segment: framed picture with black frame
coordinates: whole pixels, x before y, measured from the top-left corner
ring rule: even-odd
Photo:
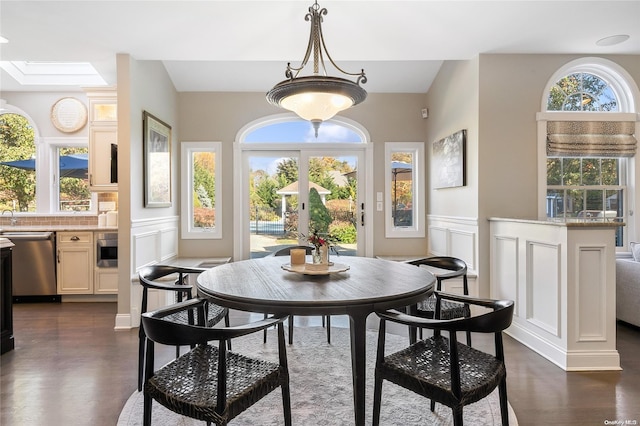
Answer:
[[[143,111],[143,123],[144,191],[144,207],[171,207],[171,127],[156,117],[146,111]]]
[[[435,189],[459,187],[466,185],[466,130],[461,130],[453,134],[437,141],[433,143],[432,149],[433,169],[433,180]]]

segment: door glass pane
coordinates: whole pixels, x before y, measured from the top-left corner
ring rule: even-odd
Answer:
[[[249,220],[250,242],[250,258],[257,258],[266,256],[285,246],[297,245],[298,223],[298,158],[273,155],[256,155],[249,156]]]
[[[357,231],[356,220],[358,209],[356,205],[357,195],[357,156],[351,156],[317,156],[309,158],[309,229],[330,236],[335,248],[331,251],[340,255],[355,255],[357,250]]]

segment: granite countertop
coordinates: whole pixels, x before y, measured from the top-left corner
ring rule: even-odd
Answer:
[[[583,219],[579,218],[561,219],[522,219],[512,218],[490,217],[488,221],[494,221],[513,222],[534,224],[578,228],[613,228],[627,225],[625,222],[618,222],[601,219]]]
[[[97,225],[38,225],[40,226],[32,225],[26,225],[8,226],[0,227],[0,233],[5,232],[23,232],[46,231],[106,231],[115,232],[119,231],[117,227],[100,227]]]

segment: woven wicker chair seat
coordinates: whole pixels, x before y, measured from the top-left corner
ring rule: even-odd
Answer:
[[[459,401],[453,394],[451,388],[450,356],[449,339],[443,336],[438,336],[419,341],[405,349],[385,357],[379,372],[383,378],[388,380],[422,395],[427,395],[434,400],[450,407],[459,407],[476,402],[489,395],[506,375],[505,365],[491,355],[479,351],[463,344],[458,343],[461,389],[461,397]]]
[[[440,319],[447,320],[456,318],[469,317],[471,314],[469,306],[465,304],[444,300],[441,303]],[[416,315],[432,319],[434,318],[436,301],[435,295],[417,303],[417,311]]]
[[[216,411],[218,349],[210,345],[200,345],[160,369],[145,385],[145,390],[151,397],[170,410],[189,417],[220,424],[225,424],[283,383],[286,379],[278,364],[255,359],[229,351],[227,355],[227,405],[220,416]]]
[[[208,308],[206,326],[210,327],[214,326],[226,317],[228,311],[227,309],[215,304],[209,304]],[[185,310],[180,312],[166,316],[165,320],[182,324],[189,324],[189,315]]]

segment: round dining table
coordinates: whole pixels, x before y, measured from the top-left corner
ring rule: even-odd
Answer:
[[[366,319],[374,311],[411,306],[433,293],[435,278],[428,270],[403,263],[373,258],[345,256],[331,258],[336,262],[330,269],[337,272],[306,270],[298,267],[292,268],[288,256],[270,257],[239,261],[214,267],[200,274],[197,279],[198,294],[219,305],[243,311],[273,314],[306,315],[349,315],[355,419],[355,425],[365,425]]]

